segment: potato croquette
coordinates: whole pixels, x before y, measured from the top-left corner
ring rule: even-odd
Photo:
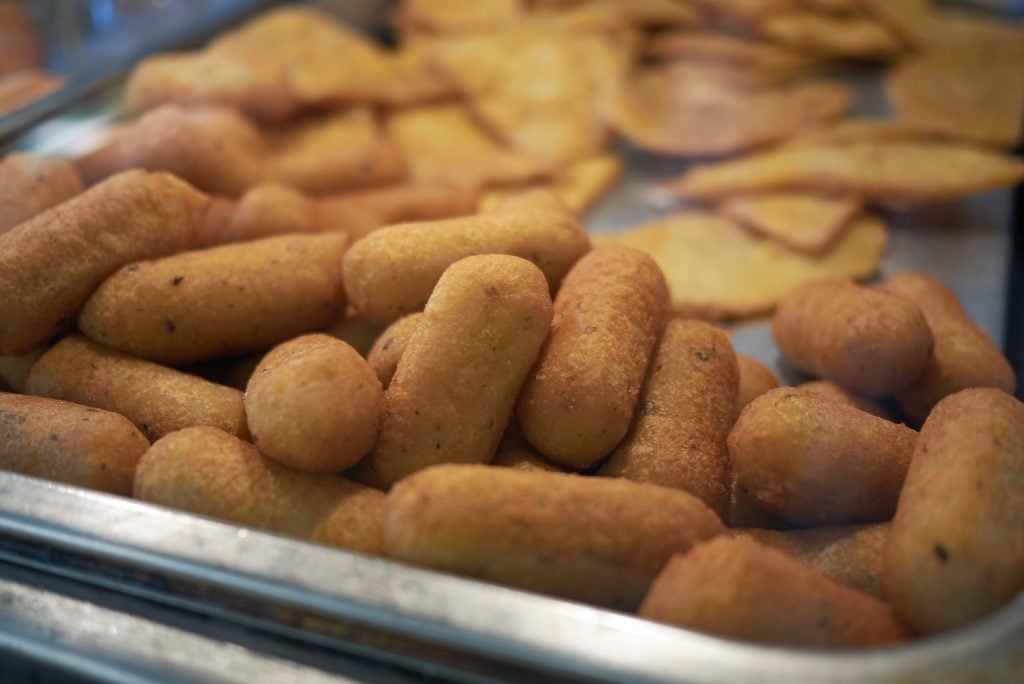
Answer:
[[[94,182],[119,171],[131,168],[170,172],[206,192],[234,197],[261,183],[274,182],[310,192],[328,192],[356,185],[396,181],[404,177],[404,167],[393,144],[381,134],[375,119],[368,109],[359,107],[298,119],[276,128],[259,128],[238,111],[230,107],[211,105],[188,107],[167,103],[115,129],[106,144],[80,159],[78,164],[87,180]]]
[[[474,213],[480,188],[473,185],[428,181],[416,181],[383,186],[355,189],[342,193],[328,195],[321,198],[318,206],[323,222],[342,225],[355,239],[363,237],[376,228],[397,223],[459,217]]]
[[[728,510],[730,464],[726,440],[733,423],[739,380],[737,361],[726,332],[704,322],[675,319],[667,323],[653,355],[639,400],[639,407],[629,432],[601,470],[600,475],[621,477],[684,490],[700,498],[722,517]]]
[[[389,484],[430,465],[448,462],[489,463],[511,418],[519,391],[535,361],[551,325],[552,307],[545,276],[535,265],[521,258],[503,255],[481,255],[460,260],[447,269],[435,289],[384,396],[379,440],[366,465],[376,474],[369,479]]]
[[[299,337],[277,346],[264,357],[251,376],[245,392],[245,408],[254,442],[263,454],[283,464],[301,471],[318,472],[340,471],[352,466],[371,450],[376,441],[382,394],[381,385],[373,371],[355,349],[338,339],[322,334],[312,334]]]
[[[915,430],[876,417],[852,407],[795,388],[778,388],[758,397],[744,409],[728,437],[729,453],[742,485],[760,507],[772,515],[798,525],[820,526],[885,521],[893,515],[917,436]]]
[[[966,389],[942,399],[932,410],[921,431],[893,522],[884,567],[884,587],[897,612],[912,626],[927,634],[956,628],[986,616],[1008,602],[1024,588],[1024,404],[995,388]]]
[[[422,317],[422,311],[402,317],[387,327],[375,341],[366,358],[367,362],[378,378],[382,386],[386,389],[389,385],[397,368],[398,364],[413,333],[418,326]]]
[[[780,531],[761,529],[735,529],[736,534],[787,553],[820,572],[831,580],[886,601],[886,597],[882,583],[882,574],[885,550],[891,525],[887,522],[871,524]]]
[[[770,369],[759,361],[751,357],[741,354],[735,354],[739,372],[739,385],[735,413],[737,417],[744,407],[758,396],[772,389],[779,387],[778,379]]]
[[[779,350],[798,369],[837,383],[866,396],[886,395],[908,387],[925,369],[932,355],[933,337],[924,316],[915,304],[880,291],[858,285],[846,279],[830,279],[809,282],[795,289],[781,301],[772,320],[772,333]]]
[[[358,351],[360,355],[366,358],[375,342],[380,336],[385,328],[376,324],[372,324],[350,306],[346,310],[345,318],[339,322],[323,331],[323,332],[348,344]]]
[[[0,164],[0,234],[48,209],[74,197],[83,191],[83,182],[74,164],[66,160],[51,158],[29,153],[13,153],[6,156]]]
[[[118,413],[128,418],[152,441],[170,432],[197,425],[209,425],[243,438],[248,438],[242,392],[210,382],[200,377],[105,348],[79,335],[73,335],[65,338],[44,353],[32,367],[25,384],[25,393],[33,395],[61,399]]]
[[[934,353],[923,373],[910,386],[898,391],[896,397],[907,416],[916,424],[922,424],[932,407],[945,396],[972,387],[995,387],[1012,395],[1017,384],[1013,368],[988,338],[983,330],[974,324],[961,307],[955,295],[937,281],[924,275],[915,273],[902,273],[888,277],[878,285],[879,289],[917,305],[924,315],[935,341]]]
[[[724,637],[773,645],[821,648],[859,648],[898,643],[910,638],[909,631],[897,621],[890,606],[874,597],[835,583],[786,554],[747,539],[723,536],[698,545],[687,553],[674,556],[655,580],[640,609],[642,617]]]
[[[236,203],[218,234],[211,236],[209,245],[250,240],[288,233],[314,233],[344,230],[355,240],[380,227],[398,222],[452,217],[470,213],[472,208],[469,204],[475,197],[474,190],[439,184],[403,184],[357,190],[320,197],[308,196],[298,191],[281,185],[266,183],[252,188]]]
[[[385,495],[339,477],[307,474],[291,470],[265,457],[251,444],[212,427],[194,427],[172,433],[159,440],[142,456],[136,472],[134,496],[141,500],[333,546],[378,555],[383,553],[382,535]]]
[[[45,344],[67,327],[97,286],[118,268],[133,261],[172,254],[192,247],[202,230],[210,199],[169,174],[127,171],[96,185],[78,196],[40,214],[0,236],[0,355],[18,355]]]
[[[352,305],[371,322],[385,324],[422,309],[443,272],[459,259],[478,254],[509,254],[529,260],[539,267],[546,277],[552,291],[556,290],[566,274],[577,260],[591,248],[587,234],[566,210],[532,209],[522,211],[485,214],[447,220],[394,225],[374,232],[354,244],[344,258],[345,287]]]
[[[889,419],[888,414],[884,408],[870,399],[856,394],[836,383],[829,381],[809,381],[797,385],[797,389],[809,392],[858,409],[884,419]]]
[[[491,465],[523,470],[537,470],[551,472],[566,472],[562,467],[546,459],[525,441],[514,426],[510,426],[499,444]]]
[[[234,197],[264,179],[265,142],[258,129],[244,115],[230,108],[203,106],[188,108],[173,104],[159,107],[114,129],[104,145],[77,161],[85,179],[92,183],[131,167],[171,173],[205,192]]]
[[[169,364],[181,364],[260,350],[297,335],[322,329],[339,321],[345,313],[345,296],[341,275],[341,259],[348,242],[343,232],[318,235],[290,235],[181,253],[167,258],[129,264],[102,283],[84,307],[79,317],[79,329],[89,338],[101,344],[151,360]]]
[[[785,522],[767,514],[741,484],[736,469],[731,467],[729,485],[729,503],[727,513],[723,519],[729,528],[754,528],[770,530],[784,529],[788,526]]]
[[[601,247],[580,260],[567,277],[556,298],[552,328],[538,364],[524,388],[517,408],[522,435],[546,457],[573,468],[585,468],[610,453],[626,434],[632,420],[650,358],[665,318],[668,296],[664,275],[648,254],[622,247]]]
[[[45,346],[25,354],[14,356],[0,356],[0,378],[16,391],[20,393],[25,393],[25,384],[32,366],[39,358],[45,350]]]
[[[396,484],[388,495],[385,537],[388,553],[397,560],[571,599],[629,611],[636,608],[654,577],[671,556],[725,530],[717,516],[697,498],[685,492],[617,478],[602,478],[488,466],[447,464],[433,467],[408,477]]]
[[[0,393],[0,469],[120,495],[130,496],[136,464],[149,447],[149,441],[127,418],[111,412],[53,399]]]
[[[252,240],[289,233],[314,233],[344,229],[342,225],[335,226],[325,225],[321,222],[316,202],[297,190],[278,184],[262,183],[249,189],[232,206],[228,217],[216,235],[209,236],[208,245],[224,244]]]

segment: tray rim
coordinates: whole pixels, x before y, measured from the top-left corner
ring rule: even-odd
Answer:
[[[105,567],[188,581],[211,590],[247,597],[266,611],[256,622],[274,631],[275,613],[284,628],[297,611],[343,625],[357,647],[361,636],[379,640],[381,634],[414,640],[458,657],[460,652],[504,667],[533,669],[557,675],[608,681],[676,681],[744,683],[778,679],[853,683],[967,678],[979,681],[1002,681],[1024,658],[1024,592],[998,612],[971,626],[894,647],[845,651],[797,650],[741,643],[654,623],[634,616],[299,541],[123,498],[9,473],[0,473],[0,559],[138,594],[138,588],[101,581],[103,577],[53,563],[53,552],[70,551],[92,557]],[[147,598],[182,605],[182,597],[171,590],[155,588]],[[42,561],[2,542],[13,540],[50,556]],[[202,602],[184,600],[184,606],[202,612]],[[322,634],[317,641],[344,644]],[[296,633],[315,637],[306,627]],[[423,662],[421,655],[412,654],[412,662]],[[230,611],[218,617],[233,619]]]

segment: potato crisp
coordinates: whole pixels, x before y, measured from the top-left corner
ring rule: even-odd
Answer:
[[[266,133],[272,156],[267,160],[266,179],[309,192],[318,193],[356,186],[395,181],[406,177],[406,167],[397,147],[383,132],[372,112],[366,107],[357,107],[347,110],[337,111],[321,116],[304,118]]]
[[[406,33],[447,34],[492,30],[517,19],[522,15],[521,0],[488,0],[484,2],[477,0],[405,0],[395,15],[394,22],[399,29]]]
[[[529,156],[507,149],[476,124],[462,105],[457,103],[444,103],[393,112],[387,123],[388,134],[396,143],[408,165],[413,178],[418,180],[483,186],[521,183],[550,175],[549,166]]]
[[[648,40],[646,53],[654,58],[681,59],[700,63],[726,64],[734,67],[787,75],[804,70],[820,61],[816,58],[769,42],[750,39],[719,32],[707,31],[670,31],[656,34]]]
[[[560,165],[598,151],[605,141],[606,133],[602,115],[603,102],[616,87],[630,57],[603,34],[564,31],[535,24],[525,24],[519,27],[498,33],[452,40],[439,53],[439,60],[469,97],[474,113],[516,150]]]
[[[776,240],[794,249],[811,254],[820,254],[833,244],[861,208],[860,202],[851,197],[841,198],[795,193],[770,193],[757,195],[740,196],[727,199],[718,209],[724,215],[759,233]]]
[[[968,20],[942,17],[931,20],[931,31],[918,37],[921,44],[918,53],[902,61],[889,72],[886,79],[887,92],[898,118],[921,129],[985,144],[1011,148],[1020,143],[1024,116],[1024,28]]]
[[[562,170],[550,181],[517,188],[505,188],[490,190],[482,195],[479,202],[479,212],[491,211],[506,202],[512,197],[539,189],[548,190],[555,199],[577,216],[587,211],[614,183],[622,172],[623,162],[618,156],[608,153],[586,158],[572,164]]]
[[[1024,178],[1024,163],[1012,157],[963,145],[890,141],[882,142],[867,141],[845,144],[798,142],[742,158],[694,168],[669,186],[670,191],[680,196],[695,198],[711,198],[731,195],[782,190],[800,190],[833,194],[852,194],[870,202],[902,204],[946,200],[1016,184]]]
[[[599,236],[594,244],[617,244],[642,250],[651,255],[663,270],[670,288],[672,307],[678,315],[720,319],[750,316],[770,312],[784,295],[803,282],[833,276],[867,277],[874,272],[883,254],[887,238],[885,226],[876,218],[867,216],[858,219],[832,248],[816,258],[791,250],[775,241],[756,236],[726,217],[704,212],[679,212],[618,233]]]
[[[636,74],[613,107],[612,120],[618,131],[637,146],[657,153],[683,155],[716,155],[734,152],[786,138],[805,128],[837,116],[847,108],[853,98],[848,89],[834,83],[816,82],[781,88],[745,90],[724,83],[713,70],[701,77],[699,69],[688,68],[682,72],[670,66],[644,70]]]
[[[290,7],[276,10],[224,35],[200,51],[152,56],[139,63],[130,76],[125,91],[125,107],[130,111],[141,111],[166,102],[230,105],[262,121],[281,121],[311,107],[363,101],[392,104],[421,102],[452,93],[452,85],[439,74],[431,74],[422,47],[390,53],[367,37],[309,9]]]
[[[870,59],[886,59],[901,52],[902,46],[898,39],[882,25],[859,16],[835,16],[804,12],[792,12],[769,17],[759,25],[759,31],[768,38],[791,48],[825,56]]]

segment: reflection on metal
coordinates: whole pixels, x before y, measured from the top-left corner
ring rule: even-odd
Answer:
[[[102,585],[316,643],[417,667],[456,668],[483,678],[584,677],[607,681],[763,682],[772,681],[880,682],[917,681],[1011,681],[1024,657],[1024,597],[990,618],[969,628],[896,648],[840,653],[800,651],[746,645],[675,629],[613,612],[408,567],[383,560],[284,539],[123,499],[9,474],[0,474],[0,559]]]
[[[246,648],[212,639],[2,577],[0,587],[0,676],[4,681],[49,675],[54,681],[92,679],[102,681],[236,682],[241,681],[302,682],[312,684],[339,684],[355,680],[259,653]]]

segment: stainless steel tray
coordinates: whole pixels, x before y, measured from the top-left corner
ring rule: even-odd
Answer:
[[[1024,658],[1024,597],[973,627],[899,647],[842,653],[788,650],[747,645],[664,626],[622,614],[400,565],[389,561],[298,542],[125,499],[0,472],[0,559],[294,638],[429,674],[464,680],[536,680],[583,679],[614,682],[707,682],[752,683],[766,681],[857,682],[1015,681]]]
[[[215,618],[218,624],[239,626],[350,657],[379,661],[418,675],[473,681],[582,679],[608,681],[760,682],[764,680],[842,682],[1012,681],[1024,676],[1024,596],[994,616],[970,628],[894,648],[844,653],[788,650],[747,645],[688,632],[617,613],[312,545],[118,498],[0,472],[0,558],[7,563]],[[1012,192],[1002,191],[916,212],[887,216],[894,233],[881,271],[920,270],[940,278],[959,295],[969,313],[999,343],[1006,332],[1010,268]],[[594,232],[619,229],[676,207],[655,185],[685,168],[681,161],[623,149],[629,168],[624,178],[585,221]],[[116,80],[64,103],[59,114],[48,114],[10,143],[10,147],[53,153],[82,153],[113,119],[118,92]],[[772,366],[785,381],[796,379],[774,350],[767,322],[763,319],[731,326],[735,348]],[[124,645],[104,650],[96,638],[89,646],[114,664],[160,659],[157,653]],[[857,77],[860,113],[879,114],[883,105],[872,78]],[[5,624],[45,623],[44,616],[13,616],[0,605],[0,654]],[[57,632],[67,637],[74,630],[64,625]]]

